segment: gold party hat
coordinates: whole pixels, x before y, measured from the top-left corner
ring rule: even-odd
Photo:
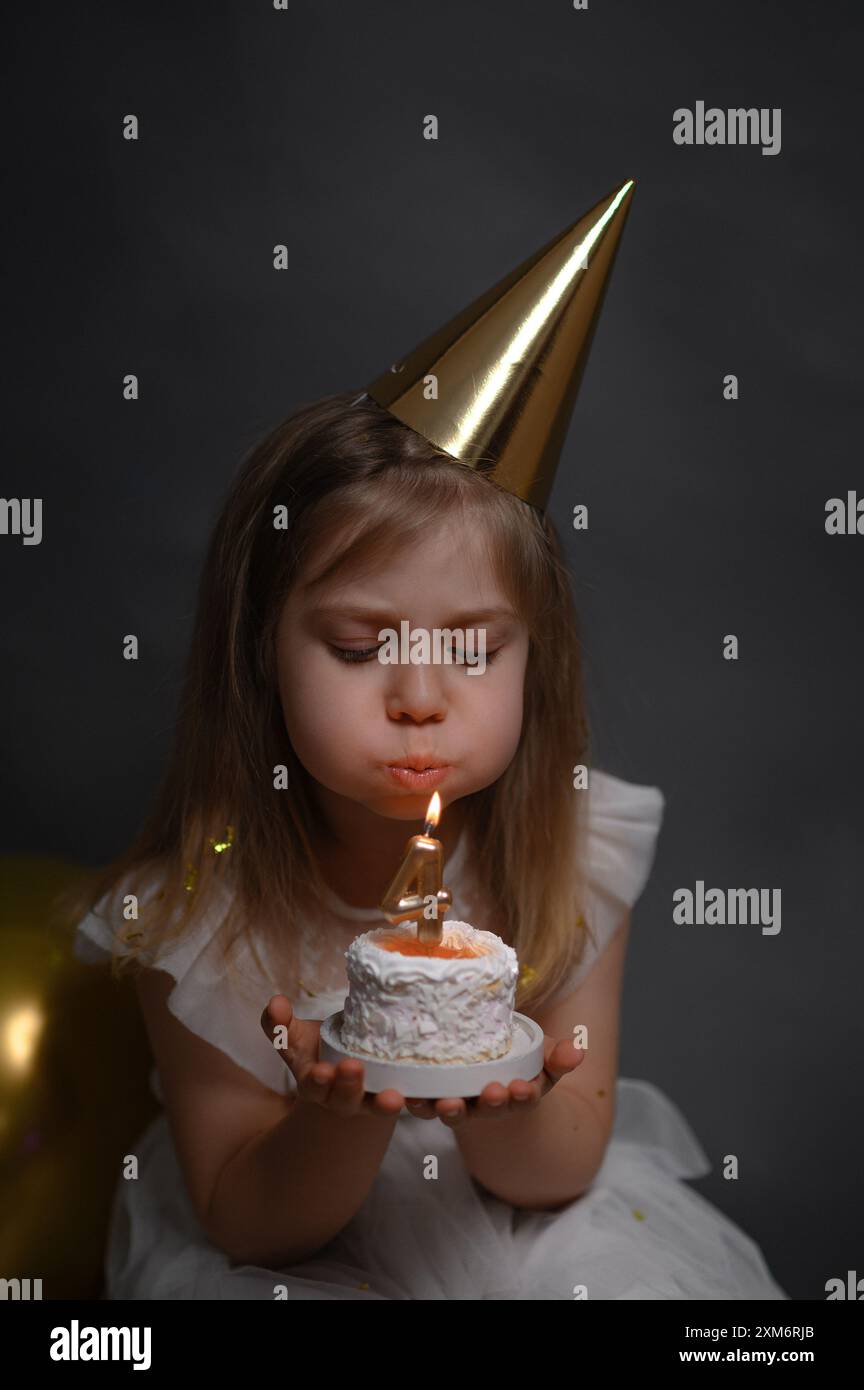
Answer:
[[[518,267],[366,388],[368,396],[453,458],[488,475],[501,486],[542,511],[546,506],[632,196],[635,181],[628,180]]]

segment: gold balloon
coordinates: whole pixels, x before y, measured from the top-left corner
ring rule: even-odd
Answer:
[[[0,857],[0,1273],[4,1278],[41,1279],[43,1299],[96,1298],[102,1293],[104,1252],[112,1197],[121,1174],[123,1157],[160,1106],[149,1090],[150,1050],[130,979],[113,981],[107,966],[87,965],[73,957],[74,923],[63,919],[54,904],[55,894],[81,883],[88,871],[68,862],[36,856]]]

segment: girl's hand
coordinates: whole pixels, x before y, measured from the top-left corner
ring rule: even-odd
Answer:
[[[558,1041],[546,1035],[544,1039],[544,1067],[532,1081],[516,1080],[506,1085],[495,1082],[489,1083],[477,1098],[456,1098],[432,1100],[409,1099],[405,1102],[410,1114],[419,1118],[430,1119],[438,1118],[449,1127],[454,1128],[470,1120],[479,1119],[492,1119],[502,1116],[527,1113],[536,1108],[540,1101],[562,1077],[579,1066],[586,1056],[584,1049],[579,1049],[568,1039]]]
[[[364,1092],[364,1068],[361,1061],[353,1059],[341,1059],[337,1065],[319,1061],[320,1021],[313,1020],[297,1020],[291,1004],[285,995],[275,995],[261,1015],[261,1027],[274,1045],[275,1029],[282,1024],[285,1028],[284,1046],[276,1048],[296,1080],[298,1099],[322,1106],[333,1113],[348,1117],[364,1113],[393,1117],[397,1116],[404,1102],[400,1093],[391,1089],[376,1094]]]

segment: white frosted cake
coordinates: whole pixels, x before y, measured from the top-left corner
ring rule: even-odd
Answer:
[[[516,952],[494,933],[477,929],[465,922],[444,920],[441,941],[436,947],[422,946],[414,922],[378,928],[359,935],[345,953],[349,990],[343,1009],[341,1040],[344,1047],[383,1060],[439,1063],[482,1062],[510,1052],[518,967]]]

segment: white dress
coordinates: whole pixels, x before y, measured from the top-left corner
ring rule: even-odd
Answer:
[[[107,1297],[114,1299],[274,1299],[274,1286],[284,1286],[290,1299],[571,1300],[577,1286],[586,1286],[589,1300],[779,1300],[789,1298],[773,1278],[755,1241],[682,1180],[706,1176],[712,1165],[679,1108],[652,1082],[621,1077],[617,1080],[615,1125],[601,1168],[588,1192],[557,1212],[521,1211],[481,1190],[464,1167],[454,1133],[441,1123],[401,1112],[379,1172],[364,1203],[342,1232],[314,1257],[279,1271],[233,1262],[204,1235],[191,1205],[164,1111],[152,1121],[136,1144],[139,1178],[118,1180],[105,1266]],[[354,935],[384,921],[375,910],[352,908],[330,893],[324,908],[311,912],[292,979],[283,970],[261,979],[248,957],[249,993],[244,997],[220,969],[212,944],[213,923],[204,922],[157,962],[176,979],[168,1007],[182,1022],[278,1093],[294,1090],[294,1079],[263,1033],[259,1014],[273,993],[285,992],[301,1018],[323,1019],[342,1007],[347,989],[343,955]],[[665,803],[660,789],[632,784],[595,769],[591,774],[587,849],[591,918],[596,937],[561,995],[582,980],[617,927],[623,909],[636,903],[650,872]],[[113,927],[92,911],[77,927],[76,954],[83,960],[105,960]],[[465,884],[463,840],[445,867],[454,918],[471,919],[471,889]],[[438,1181],[423,1178],[423,1157],[431,1152],[438,1156]],[[158,1100],[164,1100],[155,1068],[150,1080]]]

